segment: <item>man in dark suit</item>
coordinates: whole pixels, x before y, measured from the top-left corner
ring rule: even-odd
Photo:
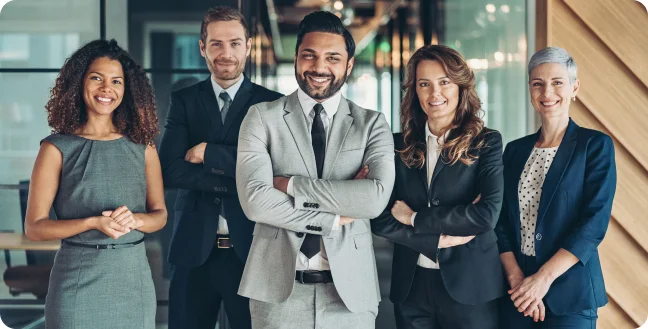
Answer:
[[[250,106],[261,102],[274,101],[282,95],[255,84],[242,74],[251,46],[247,25],[241,13],[230,7],[221,6],[209,10],[204,16],[201,28],[200,50],[212,75],[204,81],[173,93],[160,151],[165,187],[179,189],[175,205],[175,221],[169,256],[169,260],[173,265],[169,296],[169,329],[187,328],[198,329],[215,327],[220,303],[224,302],[226,313],[233,328],[250,328],[249,300],[236,294],[251,243],[254,224],[247,219],[238,200],[235,179],[237,144],[240,125]]]

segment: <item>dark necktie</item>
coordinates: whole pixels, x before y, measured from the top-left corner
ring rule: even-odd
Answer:
[[[312,145],[315,157],[317,168],[318,178],[322,178],[323,169],[326,147],[326,132],[320,115],[324,108],[319,102],[314,106],[315,116],[313,122],[311,131]],[[300,250],[307,258],[311,258],[320,252],[320,236],[312,234],[306,234],[306,236],[300,249]]]
[[[232,102],[232,100],[230,96],[227,92],[223,91],[219,94],[219,98],[221,98],[224,102],[224,104],[221,110],[221,118],[223,123],[225,122],[226,116]]]
[[[224,103],[221,109],[221,115],[222,123],[224,124],[226,117],[228,111],[232,102],[232,100],[228,93],[226,91],[222,91],[219,95],[219,99],[220,97],[224,102]],[[226,219],[224,206],[224,202],[221,202],[220,212],[220,216],[225,219]]]

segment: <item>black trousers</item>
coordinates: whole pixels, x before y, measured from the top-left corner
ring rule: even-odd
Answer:
[[[467,305],[459,303],[450,297],[445,287],[439,270],[417,267],[409,295],[403,303],[394,305],[397,329],[498,329],[498,319],[497,300],[475,305]]]
[[[509,296],[501,297],[500,304],[500,325],[501,329],[596,329],[597,309],[592,309],[584,310],[579,312],[569,313],[562,315],[556,315],[549,309],[545,302],[545,321],[534,322],[531,317],[525,317],[523,313],[518,312]],[[536,263],[536,257],[524,256],[519,262],[519,265],[526,277],[536,273],[540,266]]]
[[[237,294],[243,271],[245,265],[236,254],[233,248],[225,249],[220,249],[215,246],[205,263],[198,267],[193,268],[178,266],[173,267],[170,285],[169,298],[169,329],[214,329],[218,318],[219,309],[222,301],[231,327],[235,329],[251,329],[251,322],[248,299]]]

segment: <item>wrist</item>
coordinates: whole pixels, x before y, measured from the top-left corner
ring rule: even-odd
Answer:
[[[98,229],[99,225],[99,217],[97,216],[94,216],[86,218],[84,222],[86,227],[88,230],[93,229]]]
[[[546,282],[552,283],[557,277],[552,271],[546,268],[543,267],[542,266],[536,274],[539,278],[540,279]]]

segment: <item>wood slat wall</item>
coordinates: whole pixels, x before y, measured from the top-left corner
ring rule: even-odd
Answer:
[[[563,47],[573,56],[577,64],[581,88],[578,98],[570,110],[572,118],[582,126],[603,131],[612,137],[615,143],[618,178],[617,190],[609,228],[605,239],[599,249],[610,303],[599,311],[598,328],[607,329],[638,328],[648,317],[648,199],[648,14],[635,0],[536,0],[536,50],[549,45]]]

